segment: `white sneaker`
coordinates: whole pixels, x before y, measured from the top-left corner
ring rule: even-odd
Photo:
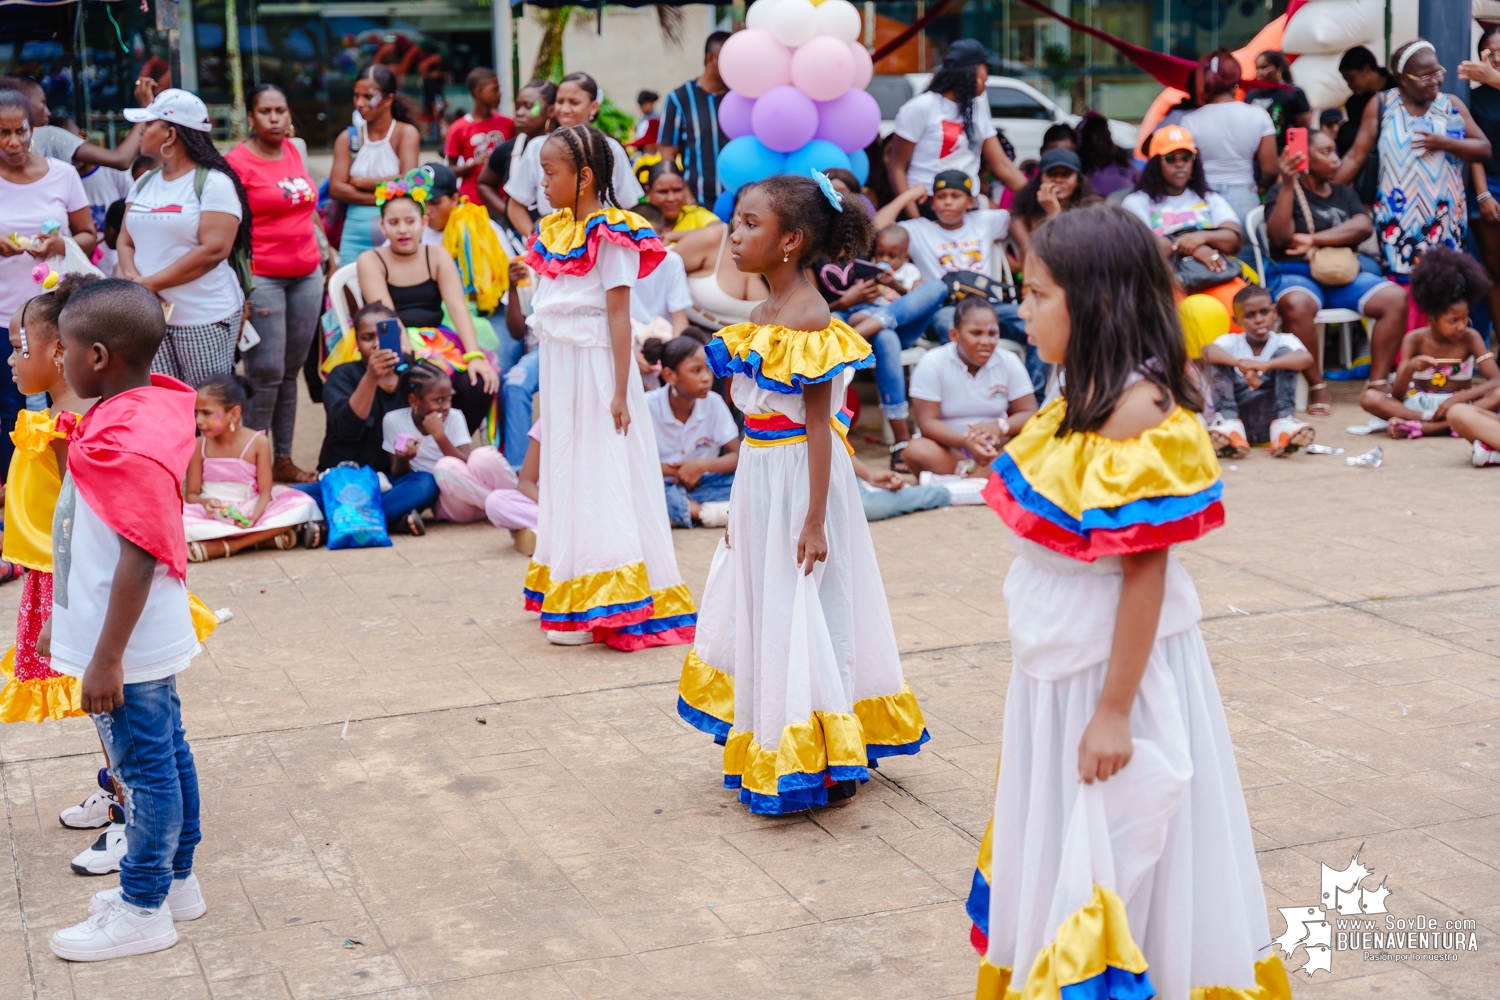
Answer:
[[[206,902],[195,874],[190,873],[186,879],[173,880],[164,904],[174,921],[188,921],[197,919],[206,913]],[[121,886],[117,886],[95,893],[89,904],[89,912],[94,915],[106,909],[111,905],[123,903]]]
[[[700,505],[699,514],[699,521],[703,526],[715,528],[727,526],[729,507],[728,500],[719,502],[710,502]]]
[[[565,631],[547,630],[544,635],[550,643],[562,646],[578,646],[591,644],[595,641],[592,630],[574,631]]]
[[[133,907],[117,902],[110,902],[79,924],[57,931],[51,938],[51,950],[60,958],[71,961],[99,961],[154,952],[172,947],[179,940],[170,912],[163,906],[143,914]]]
[[[1296,452],[1300,448],[1313,443],[1315,436],[1315,429],[1310,425],[1297,420],[1293,417],[1273,419],[1269,430],[1273,456],[1280,457]]]
[[[100,876],[120,871],[120,862],[127,852],[124,822],[113,822],[96,840],[94,844],[74,858],[71,864],[72,870],[81,875]]]
[[[1221,416],[1214,426],[1207,428],[1212,447],[1219,456],[1240,459],[1247,457],[1251,450],[1247,440],[1244,425],[1238,418],[1225,418]]]
[[[58,817],[62,826],[73,829],[99,829],[110,824],[109,807],[117,801],[110,791],[101,789],[90,795],[78,805],[64,809]]]
[[[1500,464],[1500,451],[1493,449],[1482,441],[1474,440],[1470,463],[1477,468],[1482,468],[1488,465]]]

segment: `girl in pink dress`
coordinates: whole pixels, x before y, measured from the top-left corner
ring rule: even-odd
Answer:
[[[300,538],[310,548],[322,543],[322,517],[313,498],[290,487],[272,485],[272,454],[264,432],[247,428],[242,423],[242,409],[255,388],[241,376],[227,375],[213,378],[197,388],[196,416],[200,437],[188,469],[183,513],[189,561],[200,562],[227,556],[270,540],[277,549],[292,549]]]

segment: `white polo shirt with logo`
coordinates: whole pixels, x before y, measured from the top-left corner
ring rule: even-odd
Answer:
[[[910,398],[939,403],[939,417],[959,434],[966,433],[968,424],[989,421],[1008,416],[1010,402],[1032,393],[1033,385],[1022,361],[1007,349],[997,347],[989,361],[972,376],[954,344],[950,342],[923,355],[911,377],[909,393]]]

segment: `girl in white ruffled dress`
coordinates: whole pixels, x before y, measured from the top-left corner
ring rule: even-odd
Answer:
[[[743,192],[729,246],[740,271],[765,275],[773,292],[748,321],[721,330],[706,350],[710,364],[719,377],[733,376],[731,396],[745,415],[745,438],[730,500],[728,529],[710,567],[694,650],[686,658],[679,688],[679,715],[724,745],[724,781],[754,813],[779,814],[808,809],[851,796],[879,757],[915,753],[928,738],[915,696],[905,684],[881,579],[846,441],[849,413],[838,407],[855,369],[874,365],[870,346],[851,328],[833,317],[806,270],[818,256],[844,263],[874,239],[867,211],[837,194],[826,177],[814,172],[814,179],[778,175]]]
[[[556,211],[541,220],[525,260],[540,276],[528,321],[539,337],[541,455],[536,549],[524,585],[525,608],[541,612],[541,626],[549,641],[565,646],[601,641],[624,651],[693,641],[696,608],[676,566],[653,427],[631,351],[630,298],[632,286],[662,262],[666,251],[644,218],[614,206],[612,153],[601,131],[580,124],[553,131],[541,147],[542,185]]]
[[[1116,1000],[1291,1000],[1286,974],[1272,947],[1260,874],[1224,711],[1198,624],[1202,612],[1190,577],[1168,550],[1223,524],[1218,462],[1197,412],[1203,403],[1190,377],[1169,272],[1144,224],[1108,203],[1064,213],[1036,232],[1025,262],[1026,296],[1020,312],[1043,361],[1067,366],[1063,394],[1036,413],[997,460],[984,496],[1009,528],[1016,554],[1005,586],[1012,654],[995,809],[969,899],[973,943],[982,955],[977,1000],[1086,997]]]

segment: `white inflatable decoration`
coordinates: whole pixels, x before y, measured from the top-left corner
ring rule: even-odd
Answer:
[[[1311,107],[1318,109],[1341,106],[1352,93],[1337,70],[1344,52],[1363,44],[1383,62],[1385,46],[1385,0],[1309,0],[1288,19],[1283,33],[1282,48],[1289,55],[1297,55],[1291,69],[1293,82],[1303,90]],[[1403,36],[1402,26],[1415,24],[1417,0],[1393,0],[1393,29]],[[1392,50],[1410,38],[1392,37]]]

